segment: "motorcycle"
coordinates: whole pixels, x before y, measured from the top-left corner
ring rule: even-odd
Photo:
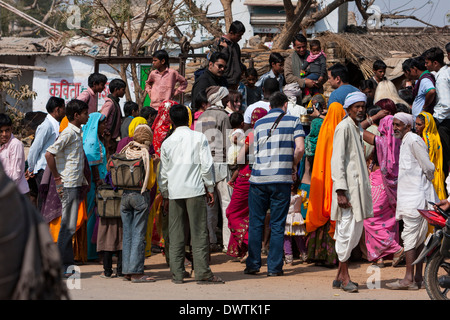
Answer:
[[[445,212],[433,203],[429,202],[433,206],[438,210],[424,210],[418,209],[419,213],[423,216],[430,225],[434,226],[434,233],[429,235],[425,241],[423,250],[418,257],[413,263],[413,265],[425,261],[426,265],[424,273],[424,281],[426,290],[429,296],[433,300],[450,300],[450,218],[449,212]]]

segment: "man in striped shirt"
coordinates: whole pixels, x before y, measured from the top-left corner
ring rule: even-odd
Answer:
[[[268,276],[279,276],[283,274],[282,268],[283,264],[283,243],[285,223],[290,203],[291,186],[296,178],[297,167],[304,153],[304,141],[305,133],[298,117],[287,115],[288,97],[283,92],[275,92],[269,99],[271,109],[267,115],[256,122],[254,128],[254,151],[255,157],[253,162],[249,194],[249,223],[248,256],[244,273],[249,274],[257,274],[261,266],[261,247],[265,216],[270,208],[270,225],[271,229],[270,248],[267,262]]]

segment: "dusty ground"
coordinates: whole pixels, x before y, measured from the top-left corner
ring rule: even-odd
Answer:
[[[284,266],[285,275],[280,277],[267,277],[265,264],[261,269],[260,275],[247,275],[242,272],[246,265],[235,261],[223,253],[214,253],[211,258],[211,270],[227,282],[221,285],[198,285],[193,278],[189,279],[183,284],[173,284],[163,254],[155,254],[145,260],[146,273],[155,277],[158,281],[151,283],[131,283],[120,278],[106,279],[100,278],[103,266],[99,263],[89,263],[79,266],[81,274],[80,280],[72,279],[66,280],[68,287],[75,287],[69,290],[71,298],[75,300],[184,300],[219,300],[223,302],[236,302],[245,303],[245,300],[390,300],[429,300],[425,289],[414,291],[393,291],[386,288],[386,283],[404,276],[405,266],[394,268],[389,265],[391,261],[387,261],[385,269],[373,268],[369,262],[351,262],[350,267],[350,273],[352,280],[359,283],[359,293],[347,293],[338,289],[332,289],[331,285],[336,273],[336,269],[330,269],[309,264],[300,264],[298,260],[294,260],[294,266]]]

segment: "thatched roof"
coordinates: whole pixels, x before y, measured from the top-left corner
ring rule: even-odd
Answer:
[[[359,67],[365,76],[371,75],[373,62],[378,59],[385,60],[391,58],[407,58],[421,55],[426,50],[432,47],[439,47],[444,50],[446,44],[450,42],[450,32],[428,33],[384,33],[379,31],[362,34],[348,33],[332,33],[328,32],[318,36],[317,39],[320,40],[324,48],[335,47],[335,58],[347,59]]]

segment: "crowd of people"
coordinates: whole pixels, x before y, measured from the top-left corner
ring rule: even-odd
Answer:
[[[205,66],[197,71],[190,105],[181,105],[174,99],[187,88],[187,80],[169,65],[169,55],[162,49],[153,54],[153,66],[145,87],[152,104],[141,108],[132,100],[125,103],[122,116],[120,101],[124,96],[127,84],[120,78],[109,81],[109,94],[102,106],[98,106],[98,93],[103,91],[109,79],[96,72],[89,77],[89,88],[67,104],[62,98],[51,97],[46,105],[47,117],[37,128],[27,159],[22,142],[14,137],[12,120],[5,114],[0,114],[0,158],[3,169],[22,195],[28,195],[44,221],[59,249],[63,276],[73,275],[70,267],[79,262],[102,259],[104,271],[100,276],[104,278],[121,277],[134,283],[156,281],[143,271],[145,260],[153,252],[163,251],[174,283],[181,284],[190,275],[185,266],[195,265],[195,280],[200,284],[221,284],[225,281],[213,273],[209,265],[211,252],[222,252],[244,264],[243,273],[257,275],[262,267],[262,255],[267,255],[267,276],[283,276],[283,264],[312,263],[326,267],[337,267],[337,274],[331,286],[349,292],[358,292],[358,284],[351,280],[348,267],[352,257],[359,256],[382,268],[390,259],[393,267],[406,263],[404,279],[387,283],[388,289],[415,290],[423,287],[422,266],[412,264],[420,252],[427,234],[432,230],[416,209],[432,208],[428,201],[435,202],[444,209],[449,209],[448,195],[450,156],[450,71],[444,62],[444,49],[436,47],[403,62],[404,81],[399,89],[386,76],[387,65],[379,59],[373,65],[374,76],[355,86],[350,84],[348,68],[339,62],[327,68],[325,55],[318,40],[309,41],[302,35],[295,36],[292,42],[293,52],[285,59],[280,53],[272,53],[269,59],[270,71],[262,75],[242,64],[239,41],[246,29],[237,20],[212,49]],[[115,185],[115,159],[142,159],[145,175],[133,188]],[[100,216],[99,192],[106,186],[121,192],[119,216]],[[328,98],[324,93],[324,84],[328,81],[333,90]],[[112,261],[118,261],[115,272]],[[450,56],[450,43],[445,50]]]

